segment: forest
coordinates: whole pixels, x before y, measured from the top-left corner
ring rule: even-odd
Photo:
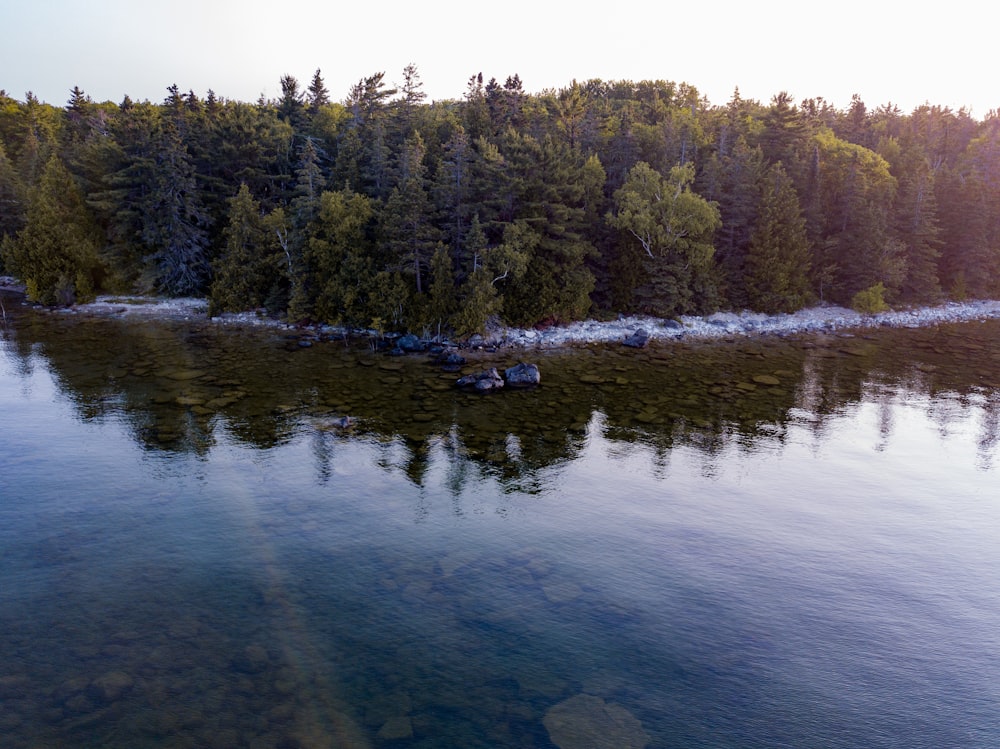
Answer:
[[[76,86],[63,107],[41,102],[29,92],[19,101],[0,89],[0,271],[23,280],[32,301],[66,306],[106,292],[208,297],[212,313],[253,310],[296,323],[321,322],[366,329],[467,337],[495,325],[536,326],[636,312],[668,317],[725,309],[788,312],[823,301],[867,310],[1000,295],[1000,112],[978,120],[965,111],[925,104],[906,114],[890,103],[870,110],[857,96],[845,110],[818,98],[797,101],[783,91],[766,104],[734,95],[726,104],[712,105],[689,83],[576,80],[564,88],[528,94],[516,73],[503,81],[473,74],[461,99],[427,101],[416,66],[409,65],[395,86],[381,72],[360,79],[341,101],[333,101],[318,69],[307,85],[285,74],[278,99],[241,102],[170,86],[163,101],[95,102]]]

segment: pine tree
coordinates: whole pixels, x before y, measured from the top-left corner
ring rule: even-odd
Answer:
[[[142,226],[142,239],[147,248],[147,263],[155,288],[169,295],[180,296],[201,293],[205,288],[209,272],[207,223],[208,218],[202,206],[193,168],[177,131],[170,122],[166,122],[160,134],[153,183],[144,207]]]
[[[745,282],[749,304],[752,309],[768,313],[792,312],[804,306],[809,298],[809,245],[797,193],[779,161],[771,167],[762,183],[757,222],[751,236],[747,253]]]
[[[383,234],[389,251],[397,261],[397,267],[406,275],[413,278],[413,289],[419,295],[424,293],[426,269],[438,240],[438,233],[431,221],[431,204],[427,190],[426,169],[423,163],[425,152],[423,140],[417,132],[407,139],[400,157],[399,176],[398,183],[393,189],[382,213]]]
[[[508,282],[505,291],[504,317],[512,324],[531,325],[543,320],[566,321],[581,319],[590,308],[594,279],[587,262],[597,253],[586,235],[586,161],[581,153],[570,148],[567,142],[545,137],[542,141],[509,130],[504,138],[502,151],[507,165],[514,177],[510,182],[509,224],[519,220],[529,227],[535,239],[526,272],[514,282]]]
[[[29,298],[44,304],[70,304],[91,299],[101,283],[103,269],[98,255],[99,234],[78,187],[58,156],[52,155],[47,162],[27,212],[26,225],[14,238],[4,237],[2,251],[5,267],[25,282]]]

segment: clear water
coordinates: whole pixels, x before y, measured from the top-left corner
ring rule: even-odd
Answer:
[[[191,323],[131,323],[21,312],[4,329],[0,367],[0,734],[3,747],[627,747],[621,737],[594,744],[594,716],[574,716],[579,743],[549,733],[551,709],[582,693],[621,707],[642,730],[631,745],[661,747],[1000,747],[1000,324],[976,323],[929,330],[683,345],[644,350],[596,347],[571,352],[484,354],[465,371],[528,357],[543,370],[539,389],[478,396],[454,390],[454,379],[419,356],[396,358],[335,340],[304,348],[280,333],[220,330]]]

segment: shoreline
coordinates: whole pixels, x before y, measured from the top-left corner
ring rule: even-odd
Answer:
[[[544,349],[605,343],[620,343],[640,329],[646,332],[649,342],[670,342],[809,333],[833,333],[878,328],[915,328],[1000,318],[1000,300],[972,300],[963,302],[952,301],[932,306],[892,310],[872,315],[865,315],[844,307],[820,304],[796,312],[771,315],[753,312],[718,312],[704,316],[683,316],[675,320],[642,315],[620,316],[612,321],[584,320],[562,325],[535,329],[499,328],[484,336],[474,336],[459,347],[504,347],[528,349]],[[375,331],[346,329],[323,324],[295,325],[254,312],[228,313],[213,317],[207,315],[208,301],[201,298],[170,298],[133,295],[98,296],[95,301],[64,308],[45,308],[56,314],[142,319],[185,320],[237,327],[266,328],[331,336],[353,335],[366,337],[377,335]],[[24,290],[9,278],[0,278],[0,289],[15,292]]]

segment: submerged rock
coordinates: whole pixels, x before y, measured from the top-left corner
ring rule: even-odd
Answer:
[[[626,709],[614,703],[607,703],[602,699],[593,695],[579,694],[556,705],[546,712],[543,721],[552,742],[560,749],[642,749],[648,745],[650,738],[643,729],[640,721]]]
[[[525,363],[521,362],[514,366],[505,370],[504,377],[507,385],[513,387],[524,387],[536,385],[540,383],[540,373],[537,365]]]
[[[505,383],[503,379],[495,367],[481,372],[464,376],[458,379],[456,383],[459,387],[472,387],[479,391],[483,392],[503,388]]]

